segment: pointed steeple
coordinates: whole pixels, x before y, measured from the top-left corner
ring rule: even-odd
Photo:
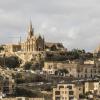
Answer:
[[[32,26],[32,22],[30,20],[30,23],[28,33],[28,37],[30,37],[31,38],[34,34],[34,30]]]

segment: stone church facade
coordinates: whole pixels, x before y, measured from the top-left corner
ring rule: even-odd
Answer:
[[[42,35],[37,36],[34,34],[34,30],[32,26],[32,23],[30,22],[28,33],[27,39],[25,41],[21,42],[18,44],[7,44],[9,45],[6,44],[4,48],[5,48],[5,51],[10,52],[14,53],[12,52],[18,52],[18,51],[26,53],[30,52],[31,53],[37,51],[66,51],[62,43],[58,43],[46,42],[44,38],[45,37],[40,36]]]
[[[40,51],[44,51],[45,47],[45,43],[44,38],[39,35],[40,36],[35,36],[34,31],[33,27],[32,29],[32,24],[31,22],[29,28],[28,32],[28,36],[25,42],[21,43],[21,50],[27,52]]]

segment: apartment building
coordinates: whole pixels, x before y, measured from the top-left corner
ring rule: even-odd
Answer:
[[[100,82],[98,81],[84,81],[82,82],[75,82],[71,83],[73,82],[69,83],[68,82],[66,83],[58,84],[57,87],[53,88],[53,100],[84,100],[79,96],[83,95],[83,96],[87,93],[89,92],[90,93],[91,91],[91,95],[94,97],[93,93],[94,94],[98,97],[99,95],[100,97]],[[89,97],[90,95],[90,94],[88,95]],[[83,99],[85,100],[85,98]],[[93,98],[92,100],[94,100]]]
[[[65,61],[66,62],[62,62],[58,61],[60,62],[56,61],[51,61],[47,62],[44,62],[44,65],[43,72],[49,74],[55,74],[56,71],[60,69],[66,69],[68,72],[69,76],[72,76],[76,78],[93,78],[99,74],[99,67],[94,64],[85,64],[73,63],[69,63]]]
[[[49,74],[56,74],[54,73],[60,69],[64,69],[67,70],[69,75],[72,76],[74,73],[75,78],[77,75],[77,64],[69,64],[69,63],[65,61],[60,61],[62,62],[58,61],[51,61],[47,62],[44,62],[44,65],[43,72]]]
[[[93,77],[97,76],[98,72],[98,67],[97,67],[93,64],[81,64],[83,65],[78,65],[77,70],[77,78],[95,78]]]
[[[75,84],[73,83],[66,83],[62,84],[58,84],[56,88],[53,88],[53,100],[76,100],[74,99],[78,100],[76,98],[78,94],[76,96],[76,91]]]

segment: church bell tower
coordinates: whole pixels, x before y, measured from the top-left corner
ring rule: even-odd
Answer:
[[[30,37],[34,36],[34,30],[32,26],[32,22],[30,20],[30,23],[28,31],[28,38],[32,38]]]

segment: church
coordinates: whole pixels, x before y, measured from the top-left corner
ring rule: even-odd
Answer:
[[[35,35],[34,28],[32,27],[32,23],[31,21],[28,29],[28,35],[26,40],[22,42],[21,42],[18,44],[9,44],[4,46],[6,47],[4,47],[6,52],[13,52],[11,53],[15,52],[19,52],[17,51],[24,52],[30,52],[31,53],[35,51],[65,51],[65,49],[62,43],[58,43],[46,42],[44,38],[45,37],[43,37],[40,35],[36,36],[38,35]]]
[[[39,35],[40,36],[35,36],[33,26],[32,28],[32,24],[30,21],[30,24],[28,32],[28,36],[25,42],[21,43],[21,50],[27,52],[40,51],[44,51],[45,47],[45,43],[44,38]]]

